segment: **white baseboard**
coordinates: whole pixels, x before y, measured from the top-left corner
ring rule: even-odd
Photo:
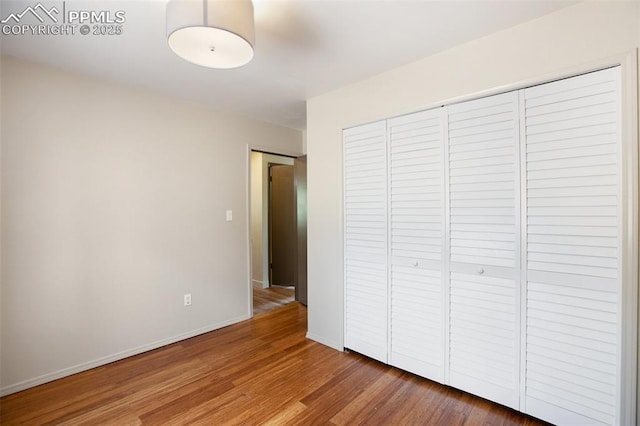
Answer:
[[[308,332],[306,335],[306,338],[314,341],[342,352],[344,351],[344,349],[343,345],[339,343],[329,339],[326,339],[322,337]]]
[[[107,356],[91,361],[42,375],[38,377],[0,388],[0,396],[4,396],[68,376],[117,361],[171,344],[212,331],[249,319],[251,315],[242,315],[242,316],[198,329],[165,339]]]
[[[269,283],[258,280],[252,280],[252,285],[257,287],[264,288],[262,289],[267,288],[269,287]]]

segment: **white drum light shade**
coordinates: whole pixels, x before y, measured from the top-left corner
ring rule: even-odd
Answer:
[[[192,63],[206,67],[223,69],[234,68],[247,64],[253,57],[254,35],[254,14],[252,0],[171,0],[167,3],[166,12],[166,27],[169,46],[178,56]]]

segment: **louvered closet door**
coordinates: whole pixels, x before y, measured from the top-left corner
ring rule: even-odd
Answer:
[[[386,121],[346,129],[343,133],[344,143],[344,187],[345,311],[345,347],[383,362],[387,362],[387,201]]]
[[[620,92],[619,67],[525,89],[526,140],[527,230],[526,393],[525,412],[557,424],[618,424],[617,390],[619,386],[619,297],[621,284],[618,218],[619,207]]]
[[[442,277],[444,238],[443,108],[390,119],[388,125],[389,152],[390,248],[391,259],[390,284],[390,364],[439,382],[444,380],[443,286]]]
[[[449,163],[450,276],[449,291],[450,324],[449,329],[449,384],[455,387],[517,409],[519,405],[519,344],[520,340],[519,295],[519,179],[518,164],[519,124],[517,91],[448,107]]]

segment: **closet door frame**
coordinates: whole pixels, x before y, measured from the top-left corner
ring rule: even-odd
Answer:
[[[626,325],[620,332],[621,363],[620,382],[620,424],[636,424],[640,419],[640,407],[638,389],[640,381],[638,374],[638,348],[640,328],[639,307],[639,235],[640,231],[639,220],[639,194],[640,188],[639,173],[638,98],[638,74],[637,51],[633,51],[619,58],[614,65],[621,65],[621,152],[619,153],[621,186],[618,191],[621,196],[620,215],[620,226],[622,286],[620,297],[621,316],[619,326]]]

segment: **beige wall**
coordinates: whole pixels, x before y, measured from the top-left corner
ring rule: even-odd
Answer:
[[[306,154],[307,152],[307,133],[305,129],[302,134],[303,142],[303,153]]]
[[[263,212],[262,204],[263,196],[262,185],[263,187],[262,176],[262,153],[258,152],[251,152],[250,165],[251,168],[250,173],[251,186],[250,190],[251,194],[250,210],[251,222],[251,242],[252,280],[254,284],[264,287],[263,266],[263,250],[262,246],[263,238],[262,220]]]
[[[302,132],[216,112],[191,104],[3,56],[1,72],[2,224],[1,387],[6,393],[229,324],[249,317],[249,274],[248,145],[260,145],[277,151],[302,152]],[[183,307],[184,293],[192,293],[193,306]],[[233,210],[233,222],[224,220],[227,209]]]
[[[587,70],[591,63],[616,55],[623,55],[637,48],[640,43],[640,2],[587,2],[578,4],[521,25],[494,34],[309,100],[307,106],[308,197],[309,294],[308,337],[339,349],[343,346],[342,150],[341,137],[342,129],[351,126],[447,103],[453,100],[514,88],[520,85],[566,75],[568,71]]]

